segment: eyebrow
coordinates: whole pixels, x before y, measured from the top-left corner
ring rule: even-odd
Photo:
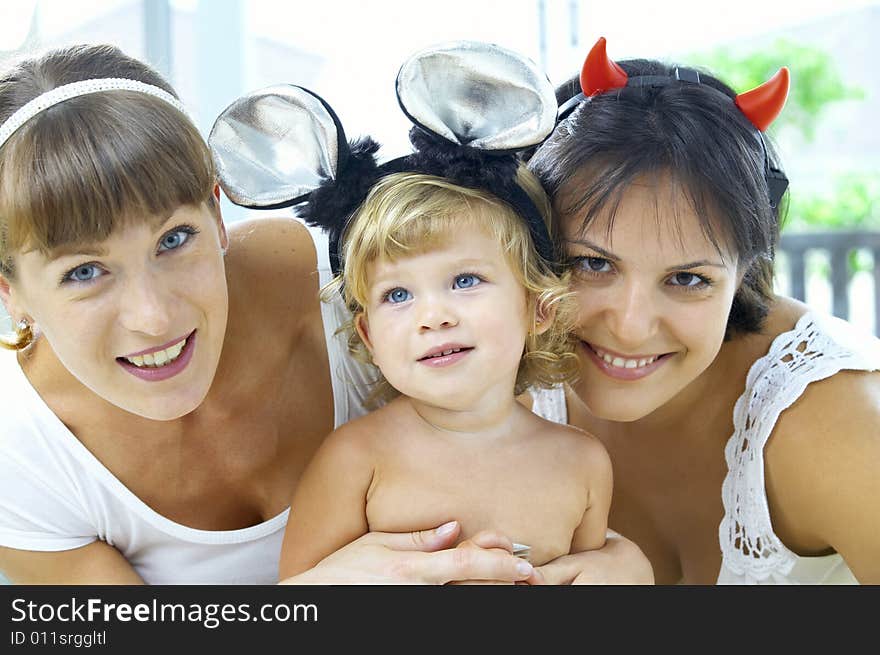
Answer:
[[[108,252],[107,248],[101,247],[90,246],[75,244],[64,244],[50,250],[47,254],[48,259],[55,260],[70,256],[94,256],[99,257],[106,256]]]
[[[497,266],[485,259],[471,258],[453,261],[449,268],[461,269],[463,271],[472,268],[477,268],[485,270],[494,270]],[[398,271],[393,271],[390,275],[385,274],[374,277],[378,280],[388,277],[398,277]],[[391,264],[396,266],[396,262]]]
[[[49,250],[46,254],[47,260],[54,261],[65,257],[74,256],[85,256],[102,257],[107,256],[109,251],[106,247],[98,246],[87,244],[80,244],[74,242],[63,244]],[[168,223],[172,222],[173,215],[170,215],[161,222],[155,223],[155,227],[151,222],[150,228],[155,232],[159,233],[165,230]]]
[[[605,258],[618,263],[622,259],[613,253],[585,239],[566,239],[566,243],[581,245],[589,248],[595,251]],[[723,269],[726,268],[723,264],[704,259],[675,265],[667,268],[667,272],[703,267],[711,267]]]

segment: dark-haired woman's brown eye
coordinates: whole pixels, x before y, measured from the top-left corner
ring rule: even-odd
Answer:
[[[669,280],[671,285],[691,289],[695,289],[708,285],[709,281],[705,278],[699,275],[692,273],[681,272],[673,274]]]
[[[572,267],[578,270],[588,273],[603,273],[611,271],[611,265],[608,259],[597,257],[576,257],[572,259]]]

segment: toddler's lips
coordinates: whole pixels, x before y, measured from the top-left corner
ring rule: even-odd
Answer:
[[[475,348],[458,344],[444,344],[430,350],[417,361],[420,363],[432,367],[444,367],[458,362],[465,358]]]

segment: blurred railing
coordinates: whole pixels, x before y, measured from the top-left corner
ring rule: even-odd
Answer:
[[[874,332],[880,337],[880,232],[856,231],[837,231],[814,233],[794,233],[782,235],[779,248],[786,256],[790,281],[790,296],[805,302],[807,285],[806,264],[807,251],[820,250],[825,251],[829,254],[832,313],[836,316],[846,319],[850,317],[849,286],[852,275],[849,265],[850,253],[858,250],[871,252],[873,256],[873,286]]]

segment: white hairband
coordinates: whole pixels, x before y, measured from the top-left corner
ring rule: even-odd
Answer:
[[[158,87],[138,81],[124,78],[99,78],[79,81],[57,87],[36,97],[15,111],[0,127],[0,149],[11,135],[35,115],[55,105],[75,97],[92,93],[115,90],[135,91],[159,98],[173,106],[191,120],[188,113],[180,101],[169,93]]]

